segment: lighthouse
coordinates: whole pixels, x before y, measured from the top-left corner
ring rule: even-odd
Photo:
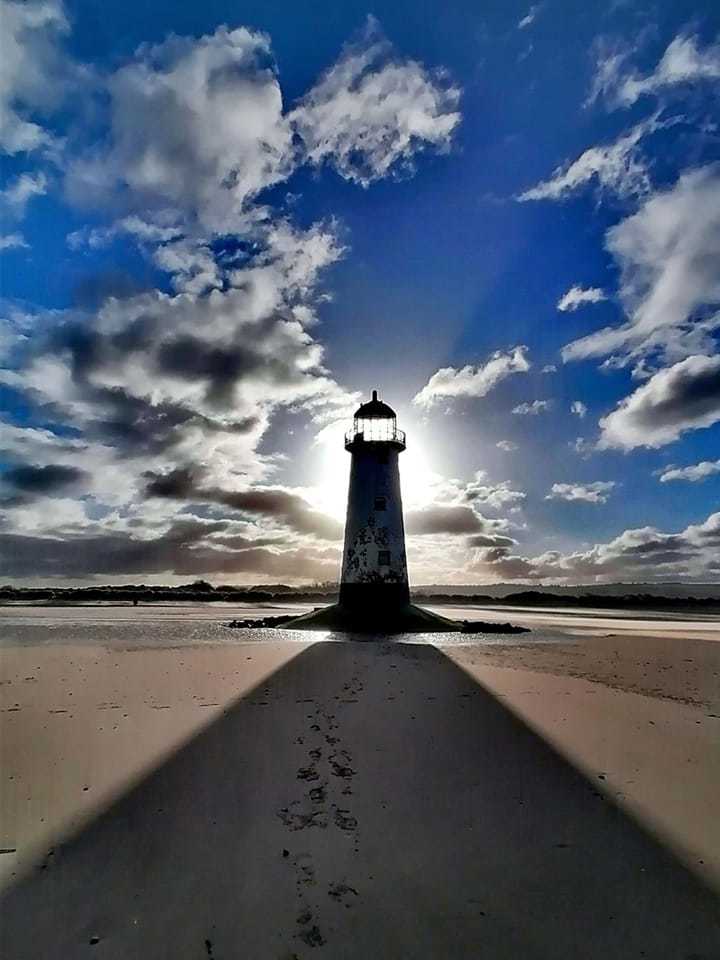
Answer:
[[[373,639],[388,634],[447,632],[460,630],[460,624],[410,603],[398,456],[406,449],[405,433],[398,429],[395,411],[378,398],[377,390],[373,390],[371,400],[361,405],[354,415],[352,429],[345,434],[345,449],[351,454],[351,463],[342,567],[338,602],[297,617],[283,625],[284,630],[325,630],[369,636]]]
[[[352,428],[345,436],[345,448],[351,455],[351,463],[339,603],[345,610],[378,616],[383,612],[391,613],[406,607],[410,602],[399,469],[399,457],[406,447],[405,433],[398,429],[395,411],[378,398],[377,390],[373,390],[371,400],[361,405],[355,413]]]

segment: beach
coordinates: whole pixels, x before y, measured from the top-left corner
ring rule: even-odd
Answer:
[[[532,624],[534,632],[511,638],[494,635],[423,635],[387,642],[275,630],[230,631],[225,625],[238,611],[207,604],[197,608],[2,608],[0,863],[6,898],[1,938],[5,956],[22,957],[107,957],[272,957],[341,956],[500,957],[719,956],[720,833],[716,816],[720,791],[720,624],[710,618],[687,620],[554,611],[500,611],[499,619]],[[442,614],[489,620],[494,613],[469,607]]]

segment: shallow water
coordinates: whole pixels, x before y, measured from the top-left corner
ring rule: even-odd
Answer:
[[[0,606],[0,646],[47,644],[73,644],[104,645],[129,648],[278,641],[304,643],[325,640],[388,640],[388,636],[274,629],[229,629],[227,625],[233,619],[306,613],[314,607],[309,604],[168,604],[134,606],[127,604],[92,604],[73,606]],[[720,640],[720,617],[705,617],[688,620],[649,611],[636,614],[630,611],[582,610],[567,608],[542,609],[514,607],[486,608],[469,605],[429,607],[444,616],[460,620],[508,621],[531,628],[531,632],[516,635],[447,633],[402,634],[391,637],[394,642],[427,643],[440,645],[473,644],[510,646],[532,644],[577,642],[587,637],[609,635],[655,635],[714,640]]]
[[[0,608],[0,646],[63,644],[105,645],[120,648],[169,647],[186,645],[225,644],[276,641],[302,643],[330,640],[344,641],[350,639],[419,643],[511,645],[532,642],[557,642],[560,638],[556,631],[541,629],[519,635],[443,633],[385,635],[349,634],[326,631],[294,631],[271,628],[230,629],[227,625],[233,619],[308,612],[312,605],[294,604],[268,606],[224,604],[156,604],[138,607],[127,605],[92,605],[60,607],[25,607],[8,605]],[[454,607],[451,616],[471,620],[482,619],[484,611],[469,607]]]

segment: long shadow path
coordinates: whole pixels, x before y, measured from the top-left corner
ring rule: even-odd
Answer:
[[[720,956],[719,903],[677,861],[498,701],[432,646],[327,642],[310,647],[223,714],[7,894],[3,906],[0,946],[8,960],[70,960],[93,957],[121,960],[298,960],[302,958],[483,958],[583,960],[648,957],[678,960],[717,960]]]

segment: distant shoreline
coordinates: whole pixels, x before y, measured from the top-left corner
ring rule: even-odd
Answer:
[[[337,602],[337,593],[287,590],[276,592],[238,588],[198,588],[193,585],[177,587],[113,586],[78,588],[0,588],[0,603],[21,606],[63,607],[81,605],[104,605],[114,603],[150,604],[163,603],[213,603],[286,604],[290,603],[323,605]],[[490,607],[575,607],[580,609],[625,610],[643,610],[720,613],[720,598],[711,596],[687,597],[665,597],[647,593],[613,595],[553,593],[530,590],[523,590],[501,597],[486,594],[416,593],[412,599],[422,605],[470,605]]]

